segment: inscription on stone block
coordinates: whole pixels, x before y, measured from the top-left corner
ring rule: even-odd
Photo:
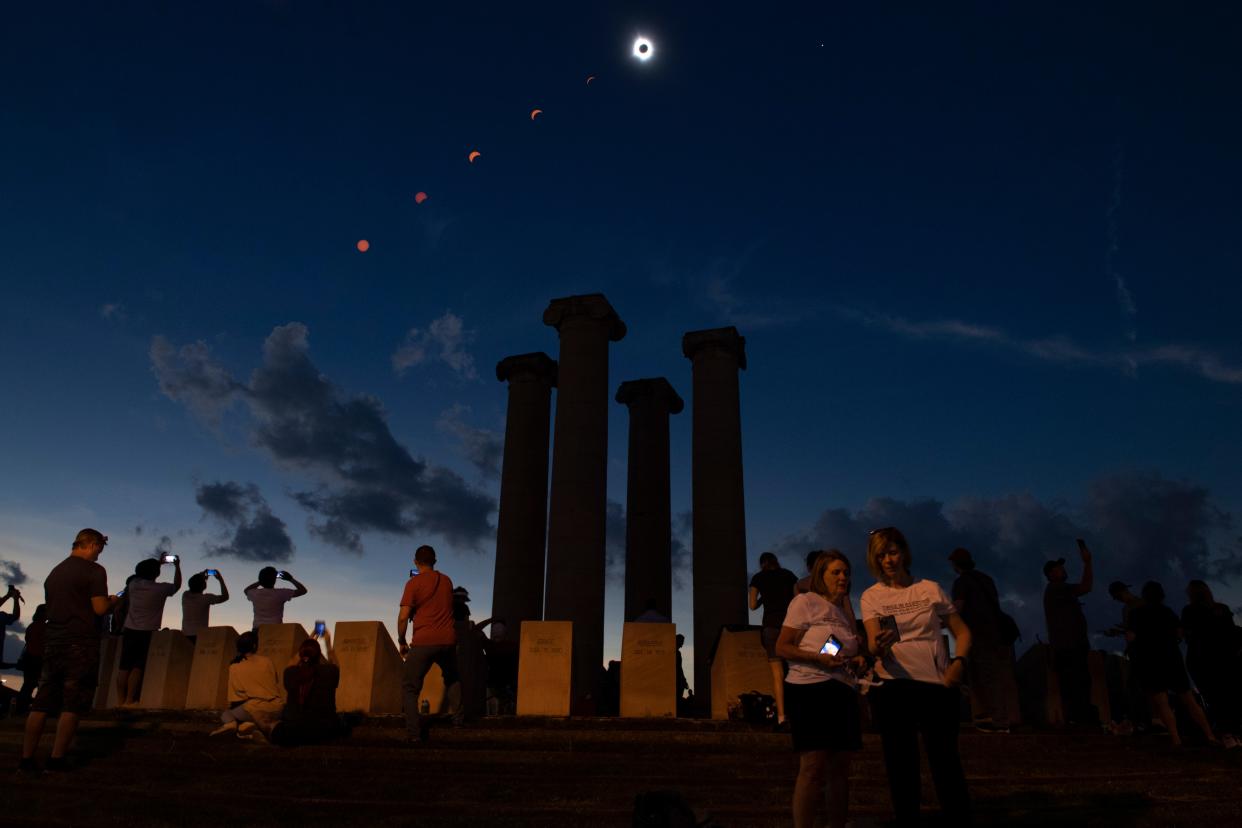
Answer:
[[[628,622],[623,626],[620,696],[620,716],[625,717],[672,717],[676,715],[676,626],[670,623],[646,623]]]
[[[397,649],[384,625],[378,621],[337,622],[335,628],[334,647],[341,677],[336,697],[337,709],[343,711],[359,711],[372,714],[393,714],[401,712],[401,680],[402,662]]]
[[[258,654],[263,655],[271,660],[275,668],[277,676],[282,678],[280,685],[281,700],[284,701],[286,693],[283,684],[283,672],[303,641],[310,637],[300,624],[290,623],[260,625],[259,630]]]
[[[738,704],[738,697],[742,694],[754,690],[768,694],[772,694],[772,675],[767,663],[767,655],[762,645],[759,630],[730,631],[726,629],[721,631],[714,659],[711,666],[711,706],[713,719],[727,719],[730,704]]]
[[[523,621],[521,625],[517,706],[517,715],[569,716],[570,703],[573,623],[568,621]]]
[[[227,705],[228,668],[236,653],[236,641],[239,634],[231,627],[209,627],[200,629],[196,639],[185,704],[186,709],[224,709]]]
[[[193,645],[177,630],[164,629],[153,633],[149,647],[139,703],[141,707],[156,709],[184,709],[194,651]]]

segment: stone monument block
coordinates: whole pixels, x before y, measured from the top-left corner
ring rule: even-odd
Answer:
[[[671,623],[650,623],[630,622],[623,625],[620,691],[620,716],[625,717],[676,717],[676,626]]]
[[[752,691],[757,691],[768,694],[772,694],[772,676],[758,629],[733,631],[726,628],[721,630],[711,667],[711,718],[716,719],[728,719],[729,705],[736,705],[741,694]]]
[[[179,630],[162,629],[153,633],[150,642],[139,701],[140,707],[158,709],[184,709],[195,647]]]
[[[1100,722],[1112,722],[1110,693],[1107,678],[1107,666],[1108,654],[1102,650],[1092,650],[1088,656],[1088,668],[1091,682],[1090,697],[1091,703],[1096,707]]]
[[[239,634],[231,627],[203,627],[197,634],[185,703],[186,709],[224,709],[227,705],[228,668],[236,654],[236,641]]]
[[[118,636],[104,635],[101,639],[101,649],[98,682],[93,704],[94,709],[103,709],[115,707],[118,701],[115,685],[122,639]]]
[[[259,638],[257,653],[270,659],[275,667],[277,676],[282,678],[279,686],[282,701],[285,700],[285,690],[283,684],[283,672],[303,641],[310,637],[300,624],[291,623],[259,625],[258,634]]]
[[[394,714],[402,712],[401,681],[402,662],[396,647],[384,625],[378,621],[349,621],[335,624],[334,650],[340,670],[340,682],[336,695],[337,708],[341,711],[359,711],[371,714]]]
[[[1064,724],[1064,715],[1057,677],[1052,665],[1051,647],[1044,643],[1037,643],[1029,648],[1016,662],[1016,672],[1023,719],[1026,723],[1049,726],[1058,726]]]
[[[566,621],[523,621],[520,626],[520,643],[517,706],[517,715],[568,716],[570,711],[571,676],[573,645],[573,623]]]

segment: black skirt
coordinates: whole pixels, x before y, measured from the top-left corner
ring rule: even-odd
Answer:
[[[813,751],[859,751],[862,746],[858,693],[841,681],[829,679],[811,684],[784,684],[786,718],[790,725],[793,747],[796,752]]]

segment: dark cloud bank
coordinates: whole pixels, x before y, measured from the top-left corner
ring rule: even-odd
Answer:
[[[18,586],[23,585],[29,580],[18,562],[2,559],[0,559],[0,584]]]
[[[269,561],[282,562],[290,560],[293,556],[295,549],[284,522],[273,514],[268,503],[256,485],[231,482],[217,482],[197,485],[195,491],[196,502],[203,510],[204,516],[216,522],[223,530],[219,538],[204,545],[204,551],[210,555],[234,557],[243,560],[265,562]],[[161,546],[170,539],[166,537],[161,540]]]
[[[294,498],[309,514],[309,531],[330,544],[357,554],[363,550],[361,533],[374,531],[403,536],[439,534],[455,547],[481,549],[495,531],[488,518],[497,506],[490,496],[469,486],[457,473],[416,458],[392,436],[380,400],[367,395],[349,397],[318,370],[309,356],[307,327],[297,322],[275,328],[264,343],[262,363],[252,374],[248,383],[239,382],[213,356],[202,342],[177,347],[163,337],[155,337],[150,348],[152,367],[164,394],[185,405],[208,424],[216,424],[230,407],[240,402],[250,413],[253,443],[283,467],[303,472],[316,485],[293,493]],[[250,516],[278,521],[269,510],[255,510]]]
[[[858,511],[829,507],[808,530],[786,538],[772,547],[785,566],[800,573],[807,550],[838,547],[854,562],[855,597],[874,581],[864,565],[869,530],[894,525],[903,531],[912,545],[915,577],[929,577],[948,588],[955,576],[945,558],[959,545],[971,549],[979,568],[994,577],[1006,605],[1019,621],[1027,644],[1044,635],[1042,563],[1049,559],[1065,557],[1072,581],[1082,573],[1074,539],[1083,537],[1092,549],[1095,568],[1095,588],[1085,601],[1093,631],[1108,627],[1119,618],[1119,605],[1107,597],[1107,583],[1116,579],[1135,585],[1154,579],[1164,584],[1171,606],[1180,612],[1186,580],[1199,577],[1217,586],[1235,581],[1242,572],[1242,540],[1237,537],[1232,516],[1214,504],[1207,489],[1189,482],[1169,480],[1153,473],[1132,473],[1101,478],[1092,483],[1082,504],[1046,503],[1026,493],[993,498],[967,497],[948,505],[935,499],[901,500],[885,497],[874,498]]]

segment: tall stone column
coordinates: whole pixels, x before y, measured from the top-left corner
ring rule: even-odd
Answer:
[[[672,590],[669,415],[683,411],[684,402],[666,379],[661,377],[623,382],[614,399],[628,407],[630,416],[626,515],[625,620],[632,621],[646,610],[648,601],[654,600],[656,609],[671,619]]]
[[[746,368],[745,341],[733,326],[686,333],[682,341],[683,353],[693,363],[692,460],[694,651],[695,698],[702,705],[711,705],[709,656],[723,625],[748,624],[746,546],[739,388],[739,370]]]
[[[626,327],[602,293],[554,299],[544,313],[544,323],[558,329],[560,345],[549,514],[545,621],[573,621],[573,680],[571,712],[588,715],[595,713],[603,655],[608,407],[608,343],[624,338]]]
[[[496,365],[496,378],[509,386],[498,521],[492,616],[504,619],[511,637],[516,641],[521,621],[543,619],[545,542],[547,519],[551,392],[557,381],[557,363],[542,352],[507,357]]]

